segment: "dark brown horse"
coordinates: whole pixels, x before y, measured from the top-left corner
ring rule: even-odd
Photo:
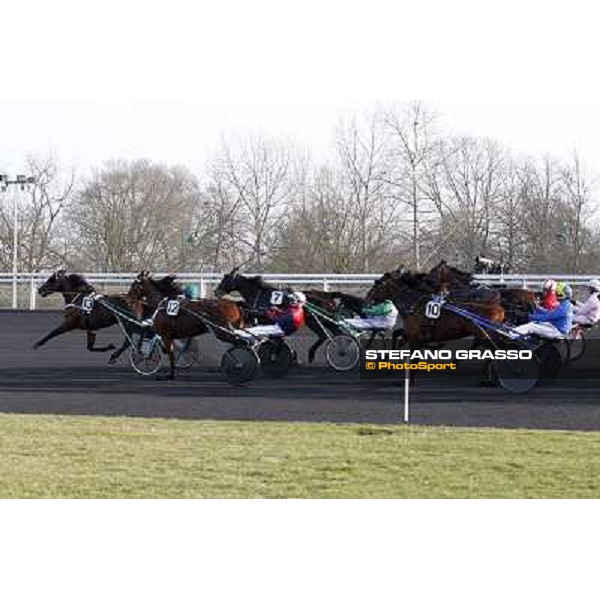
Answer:
[[[80,274],[67,274],[65,270],[58,270],[43,284],[38,288],[38,292],[43,298],[55,293],[61,293],[65,302],[63,323],[42,338],[34,345],[34,349],[39,348],[53,338],[73,330],[85,330],[87,335],[87,349],[91,352],[103,352],[114,350],[115,346],[111,344],[101,347],[95,347],[97,330],[107,328],[117,324],[117,319],[114,313],[104,305],[104,301],[120,311],[133,317],[131,304],[125,295],[102,295],[103,303],[93,301],[91,310],[87,312],[85,308],[85,298],[96,291]]]
[[[461,290],[496,290],[500,296],[500,302],[505,310],[505,319],[514,324],[520,324],[528,320],[528,315],[536,308],[536,300],[535,293],[531,290],[515,288],[507,288],[504,284],[491,287],[478,284],[471,274],[451,266],[443,260],[424,277],[432,285],[437,285],[437,291],[447,292]]]
[[[222,341],[234,343],[238,340],[233,330],[243,328],[244,322],[241,310],[234,302],[224,299],[211,299],[189,300],[183,297],[181,289],[176,282],[174,277],[168,277],[160,281],[153,279],[147,271],[142,271],[131,285],[128,296],[131,300],[142,302],[148,314],[152,314],[152,327],[161,337],[170,361],[170,374],[159,379],[175,379],[175,361],[173,340],[189,338],[211,332]],[[169,300],[175,300],[179,303],[177,314],[172,315],[168,314]]]
[[[403,317],[403,334],[412,349],[430,343],[444,342],[472,336],[482,338],[481,330],[467,319],[449,311],[443,311],[438,319],[430,319],[425,314],[425,307],[434,293],[424,284],[420,288],[415,286],[409,275],[396,271],[385,274],[373,284],[366,297],[366,301],[378,303],[388,299],[393,301]],[[471,295],[464,294],[462,289],[456,297],[452,292],[446,296],[446,301],[468,310],[494,322],[501,323],[504,319],[504,310],[499,301],[499,296],[493,293],[484,298],[476,296],[475,289]]]
[[[304,312],[306,326],[317,335],[317,339],[310,347],[308,353],[308,362],[312,363],[319,348],[328,338],[324,328],[333,336],[343,331],[335,324],[335,318],[360,315],[365,303],[364,299],[337,291],[328,292],[319,290],[305,290],[304,292],[308,303],[312,304],[323,311],[332,315],[332,320],[319,319],[308,308]],[[264,314],[267,309],[271,308],[271,295],[283,288],[269,284],[260,276],[245,276],[239,272],[239,266],[224,275],[221,281],[215,289],[215,295],[220,296],[234,292],[238,292],[244,300],[244,309],[249,317],[260,316]],[[374,339],[374,332],[367,344]],[[285,288],[286,291],[292,291],[291,288]]]

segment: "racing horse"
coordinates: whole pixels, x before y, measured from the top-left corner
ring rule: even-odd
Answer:
[[[37,290],[43,298],[55,293],[60,293],[63,297],[65,304],[63,322],[34,344],[34,349],[38,349],[52,339],[58,336],[73,330],[85,330],[87,335],[87,349],[91,352],[105,352],[116,349],[112,343],[101,347],[95,347],[97,330],[107,328],[117,324],[117,319],[114,313],[101,303],[93,302],[91,310],[87,311],[84,305],[86,297],[97,292],[95,288],[85,280],[84,276],[77,274],[67,274],[66,270],[60,269],[51,275]],[[118,310],[133,316],[131,304],[124,295],[103,295],[103,299]]]
[[[415,285],[415,279],[410,272],[399,271],[387,272],[373,284],[366,297],[366,301],[377,303],[386,300],[392,300],[403,317],[403,335],[412,349],[426,344],[444,342],[474,336],[477,340],[481,340],[481,331],[472,323],[463,317],[447,311],[442,311],[438,319],[431,319],[425,313],[426,304],[435,293],[445,292],[444,283],[440,284],[440,289],[432,289],[430,283],[421,280],[419,286]],[[499,323],[503,322],[505,314],[498,293],[492,290],[483,295],[474,290],[469,294],[464,294],[465,290],[460,290],[458,296],[451,291],[446,294],[446,299],[456,305],[465,308],[491,321]]]
[[[170,366],[169,375],[156,377],[160,379],[175,379],[175,369],[174,340],[192,338],[212,331],[219,340],[235,344],[237,340],[234,330],[242,328],[245,322],[241,310],[234,302],[224,299],[207,299],[189,300],[185,298],[174,276],[169,276],[159,280],[153,279],[148,271],[142,271],[133,282],[127,294],[131,301],[141,303],[146,317],[151,316],[153,329],[161,338],[169,358]],[[173,299],[178,303],[175,311],[170,303]]]
[[[429,283],[438,285],[438,291],[453,291],[456,295],[459,290],[463,290],[467,296],[471,291],[479,289],[482,293],[486,290],[496,290],[500,295],[500,302],[505,311],[505,319],[514,324],[520,324],[527,322],[529,314],[535,310],[536,304],[536,296],[534,291],[525,289],[509,288],[503,285],[496,285],[491,287],[478,283],[471,274],[449,265],[443,260],[425,277]]]
[[[225,275],[213,292],[218,297],[237,291],[242,297],[244,302],[243,306],[249,318],[256,318],[260,319],[264,312],[272,306],[271,298],[273,293],[281,291],[281,288],[268,284],[261,276],[245,276],[238,272],[240,267],[236,267]],[[318,290],[307,290],[302,292],[307,297],[307,302],[313,304],[318,308],[332,314],[345,314],[350,315],[360,314],[365,303],[364,299],[353,295],[335,291],[329,292]],[[323,326],[334,335],[339,333],[334,322],[319,320],[310,310],[304,311],[306,326],[317,335],[317,339],[308,350],[308,362],[312,363],[319,348],[328,338],[323,330]],[[375,334],[373,333],[367,345],[373,340]],[[290,288],[285,287],[285,291],[294,291]]]

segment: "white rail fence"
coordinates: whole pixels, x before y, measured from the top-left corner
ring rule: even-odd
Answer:
[[[37,295],[37,288],[51,275],[50,271],[39,273],[0,273],[0,309],[11,308],[28,308],[32,310],[39,308],[51,308],[60,306],[56,299],[43,299]],[[364,291],[382,274],[300,274],[273,273],[263,275],[266,281],[307,289],[318,287],[326,291],[330,289]],[[542,274],[507,274],[503,275],[474,275],[475,280],[487,285],[502,284],[510,287],[539,289],[544,280],[553,279],[567,282],[574,286],[583,286],[592,278],[600,279],[600,275]],[[125,292],[138,273],[82,273],[87,281],[103,292]],[[223,273],[178,273],[178,279],[185,284],[191,283],[198,286],[200,297],[207,297],[222,278]],[[156,273],[155,277],[162,277],[168,273]]]

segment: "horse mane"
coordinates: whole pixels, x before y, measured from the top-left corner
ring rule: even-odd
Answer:
[[[66,276],[72,286],[72,289],[79,289],[82,291],[95,291],[95,288],[90,284],[87,281],[83,276],[79,274],[74,273]]]
[[[257,287],[264,290],[272,289],[275,287],[270,284],[260,275],[254,276],[245,276],[246,280],[253,283]]]
[[[176,276],[172,275],[168,275],[160,279],[154,279],[150,278],[150,281],[154,286],[157,290],[165,296],[174,296],[178,295],[183,294],[183,289],[176,280]]]

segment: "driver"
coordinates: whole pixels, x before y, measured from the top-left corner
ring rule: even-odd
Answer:
[[[599,296],[600,290],[600,280],[594,279],[588,283],[589,295],[585,302],[574,307],[573,324],[589,325],[593,325],[600,321],[600,300]]]
[[[304,311],[303,306],[306,302],[306,295],[299,291],[284,295],[281,306],[273,305],[265,312],[265,316],[272,320],[274,324],[268,325],[259,325],[238,331],[241,335],[250,334],[255,337],[282,337],[294,333],[304,325]]]
[[[559,303],[556,294],[556,290],[557,284],[555,280],[549,279],[543,283],[542,288],[542,293],[541,306],[548,310],[552,310],[558,307]]]
[[[358,330],[389,329],[394,329],[398,315],[398,311],[395,305],[391,300],[387,299],[380,303],[374,304],[363,308],[362,312],[364,316],[346,319],[343,321]]]
[[[572,291],[569,285],[559,281],[556,285],[556,295],[559,303],[557,307],[551,310],[548,310],[540,306],[530,315],[531,321],[514,329],[518,333],[524,335],[537,335],[544,338],[551,339],[561,338],[569,333],[572,326],[573,314],[573,308],[571,302]]]

